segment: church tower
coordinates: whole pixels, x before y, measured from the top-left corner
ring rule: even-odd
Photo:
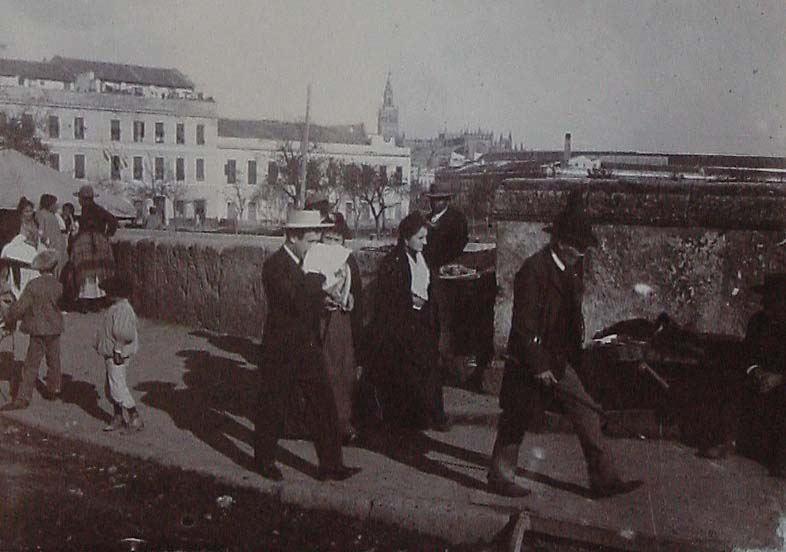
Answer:
[[[378,134],[382,136],[386,141],[392,139],[397,140],[399,136],[398,115],[398,109],[393,102],[393,93],[390,78],[390,73],[388,73],[387,80],[383,95],[383,102],[381,107],[378,112]]]

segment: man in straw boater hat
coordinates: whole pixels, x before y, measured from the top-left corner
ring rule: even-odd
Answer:
[[[580,441],[588,471],[592,497],[599,498],[629,492],[640,486],[640,481],[624,482],[619,475],[601,429],[599,410],[585,390],[575,371],[580,362],[584,328],[581,303],[583,288],[583,272],[582,261],[587,249],[599,243],[584,212],[579,194],[570,194],[567,207],[546,230],[552,236],[549,244],[525,260],[515,277],[513,313],[507,351],[508,357],[500,394],[501,413],[488,476],[489,490],[502,495],[518,497],[528,495],[529,491],[517,483],[515,478],[520,446],[526,431],[552,403],[556,403],[572,423]]]
[[[63,287],[53,273],[59,262],[58,251],[46,249],[35,255],[30,266],[33,270],[39,271],[40,275],[29,282],[20,296],[18,301],[12,305],[4,317],[5,331],[14,331],[17,321],[21,320],[21,331],[30,337],[19,388],[15,398],[0,409],[4,411],[26,409],[29,405],[41,360],[45,357],[47,362],[46,391],[44,398],[51,400],[60,395],[61,389],[60,337],[64,329],[64,321],[59,305]]]
[[[699,452],[700,456],[720,460],[736,449],[743,454],[765,463],[773,476],[786,478],[786,273],[765,274],[764,283],[751,289],[762,296],[762,309],[751,316],[741,351],[743,359],[726,383],[716,384],[716,390],[725,391],[724,407],[717,421],[720,428],[720,443]]]
[[[306,414],[319,463],[318,477],[323,480],[344,480],[361,470],[344,466],[335,403],[324,365],[323,347],[320,332],[320,315],[330,298],[322,289],[323,276],[314,273],[306,274],[302,269],[302,261],[312,245],[320,241],[322,229],[332,227],[331,223],[323,223],[319,211],[295,210],[289,212],[285,228],[285,244],[265,261],[263,268],[263,282],[267,303],[267,312],[261,348],[259,397],[255,423],[254,449],[255,467],[260,474],[269,479],[281,480],[283,476],[275,461],[276,445],[282,433],[290,396],[299,386],[306,403]]]

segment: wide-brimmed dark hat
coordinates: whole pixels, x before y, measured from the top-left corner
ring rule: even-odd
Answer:
[[[782,293],[786,294],[786,273],[771,273],[765,275],[763,284],[760,284],[752,287],[751,290],[762,295],[773,293]]]
[[[574,198],[570,198],[567,206],[554,220],[552,224],[543,229],[556,238],[583,251],[590,247],[594,247],[598,245],[598,240],[592,229],[592,226],[586,214],[582,205]]]

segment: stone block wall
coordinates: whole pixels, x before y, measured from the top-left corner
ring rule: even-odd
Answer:
[[[495,317],[495,341],[498,348],[505,347],[510,327],[513,279],[523,260],[548,243],[549,235],[542,230],[564,206],[569,190],[580,189],[601,245],[590,252],[587,261],[584,313],[586,325],[585,342],[596,332],[622,320],[641,317],[651,319],[664,311],[681,324],[696,331],[742,337],[749,317],[759,307],[759,297],[749,289],[762,281],[766,272],[786,271],[786,246],[779,244],[786,236],[786,187],[763,184],[686,182],[641,183],[610,180],[577,180],[533,179],[507,181],[498,189],[495,199],[495,216],[498,222],[497,275],[500,292],[497,297]],[[649,296],[635,292],[635,284],[645,284],[655,291]]]

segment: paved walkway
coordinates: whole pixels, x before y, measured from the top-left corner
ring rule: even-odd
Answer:
[[[519,519],[532,530],[633,549],[729,549],[735,547],[781,549],[786,529],[786,481],[770,478],[762,466],[737,456],[717,463],[696,458],[693,450],[673,441],[619,439],[612,442],[626,478],[642,478],[646,485],[632,494],[595,502],[587,497],[587,479],[576,437],[566,434],[527,435],[520,459],[520,481],[533,490],[532,496],[512,501],[485,492],[485,468],[494,437],[490,424],[497,412],[495,399],[450,388],[446,389],[447,408],[460,422],[447,434],[429,433],[371,439],[364,447],[345,447],[346,464],[364,467],[359,475],[342,483],[319,483],[312,478],[316,471],[313,445],[303,441],[282,441],[284,483],[272,484],[250,471],[252,426],[250,420],[255,397],[254,349],[247,340],[215,335],[147,320],[140,321],[141,350],[128,377],[147,429],[136,435],[107,434],[101,431],[111,409],[104,398],[102,363],[90,347],[99,315],[68,314],[63,344],[64,372],[69,375],[62,402],[48,403],[36,395],[30,409],[5,415],[50,431],[165,463],[205,472],[237,484],[253,486],[279,495],[282,500],[310,507],[332,508],[355,516],[369,516],[462,542],[490,539]],[[5,353],[0,372],[0,391],[8,397],[9,353]],[[27,341],[17,339],[17,359],[23,358]],[[0,349],[8,351],[12,342],[6,338]]]

